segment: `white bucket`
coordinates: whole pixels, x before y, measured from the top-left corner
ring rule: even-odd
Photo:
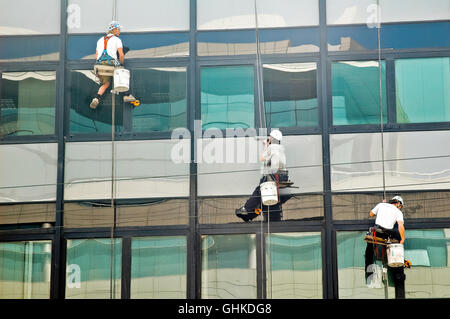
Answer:
[[[114,70],[114,91],[119,92],[125,92],[129,90],[130,71],[126,69],[122,68],[121,68]]]
[[[272,181],[268,182],[265,182],[260,185],[260,187],[262,202],[264,205],[269,206],[274,205],[278,203],[278,195],[276,183]]]
[[[387,250],[388,266],[393,267],[400,267],[404,265],[404,246],[401,244],[391,244],[387,246]]]

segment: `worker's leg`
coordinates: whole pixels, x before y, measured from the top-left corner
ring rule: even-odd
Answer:
[[[262,205],[262,211],[264,215],[264,221],[268,221],[266,220],[273,221],[281,221],[282,219],[282,205],[279,203],[276,204],[271,206]]]
[[[398,299],[405,299],[405,281],[406,277],[404,273],[404,267],[389,267],[392,274],[393,282],[394,280],[395,292],[395,298]]]
[[[110,85],[111,81],[110,82],[110,77],[106,76],[99,76],[99,78],[102,84],[98,90],[97,94],[92,100],[90,106],[91,109],[96,109],[96,108],[100,102],[100,100]]]
[[[106,82],[100,86],[99,90],[98,91],[98,95],[103,96],[103,95],[110,85],[110,81],[108,81]]]
[[[371,243],[367,243],[365,253],[365,279],[367,280],[368,277],[373,274],[373,269],[370,265],[374,264],[374,245]]]

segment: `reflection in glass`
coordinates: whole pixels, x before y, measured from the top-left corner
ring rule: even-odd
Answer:
[[[253,234],[249,235],[205,235],[201,237],[202,260],[202,288],[201,295],[203,299],[252,299],[256,298],[256,236]]]
[[[54,134],[55,120],[56,92],[56,71],[36,71],[34,72],[2,72],[1,83],[0,126],[0,136],[41,135]]]
[[[272,233],[266,236],[267,286],[267,294],[268,298],[279,299],[289,299],[322,298],[322,267],[321,244],[321,237],[320,233]]]
[[[0,0],[0,23],[0,36],[9,35],[25,35],[48,34],[60,34],[60,7],[61,1],[57,0],[42,0],[38,1],[20,0],[16,0],[12,1],[8,0]]]
[[[0,299],[46,299],[50,298],[51,253],[51,241],[24,241],[20,242],[6,242],[0,243]]]
[[[316,74],[317,68],[316,63],[292,63],[290,64],[267,64],[263,65],[264,90],[264,96],[266,111],[266,125],[269,127],[293,127],[318,126],[318,109],[316,79]]]
[[[380,123],[380,94],[379,71],[379,63],[376,61],[348,61],[346,62],[334,62],[331,67],[332,77],[332,93],[333,125],[339,125],[376,124]],[[382,93],[383,121],[385,124],[387,112],[386,87],[386,73],[385,62],[381,60],[381,85]]]
[[[106,91],[98,107],[94,110],[89,107],[91,101],[98,91],[99,85],[96,81],[98,81],[92,70],[70,70],[69,77],[70,90],[68,95],[70,108],[70,133],[111,133],[112,107],[112,95],[109,90]],[[122,131],[123,110],[122,95],[115,95],[115,131]]]
[[[450,294],[450,270],[449,263],[450,229],[430,229],[420,230],[406,229],[405,251],[405,258],[412,262],[412,267],[405,270],[406,277],[405,286],[406,298],[448,298]],[[363,240],[365,232],[356,231],[348,232],[337,232],[338,257],[339,299],[361,299],[374,298],[381,299],[385,298],[384,287],[378,288],[368,288],[365,282],[364,267],[364,256],[366,244]],[[388,274],[388,298],[394,298],[395,294],[392,279]]]
[[[395,81],[396,85],[397,123],[441,122],[450,121],[450,58],[445,57],[441,58],[401,59],[395,61]]]
[[[148,299],[152,298],[163,299],[186,299],[186,268],[187,270],[186,257],[187,253],[185,237],[148,237],[144,238],[132,238],[131,281],[130,299],[136,299],[141,298]]]
[[[39,203],[35,204],[13,204],[15,205],[8,204],[0,205],[0,220],[2,225],[11,225],[16,224],[17,226],[20,224],[33,224],[31,223],[39,224],[40,227],[42,223],[54,222],[56,213],[56,207],[55,203]]]
[[[65,299],[108,299],[112,297],[114,299],[120,299],[121,293],[121,276],[122,244],[121,239],[91,239],[78,239],[74,240],[67,240],[66,279],[66,286]],[[113,254],[113,266],[112,268],[113,274],[111,278],[111,251]],[[110,248],[113,244],[113,250]]]
[[[126,54],[125,59],[152,58],[189,56],[189,37],[187,33],[148,33],[146,34],[121,34],[120,37],[124,46],[130,49]],[[67,55],[69,60],[90,59],[95,60],[95,46],[98,39],[104,35],[98,34],[96,35],[72,35],[68,37],[68,51]]]
[[[319,35],[318,28],[314,27],[304,27],[306,28],[264,29],[259,30],[259,37],[261,54],[283,54],[306,53],[319,52]],[[198,33],[198,55],[203,56],[232,55],[241,55],[256,54],[257,50],[256,45],[256,32],[247,30],[237,31],[203,31]]]
[[[214,0],[197,0],[197,24],[199,30],[238,29],[255,27],[255,4],[254,0],[230,0],[226,1]],[[304,0],[300,2],[285,0],[279,0],[275,2],[270,0],[259,0],[256,2],[258,17],[258,26],[262,28],[269,27],[282,27],[303,26],[318,25],[319,19],[318,0]]]
[[[58,157],[58,147],[57,143],[34,143],[30,144],[6,144],[0,145],[0,202],[12,203],[15,202],[50,202],[56,200],[56,189]]]
[[[59,36],[22,36],[20,37],[0,37],[0,62],[16,62],[55,61],[59,60]]]
[[[242,128],[246,129],[254,126],[254,70],[252,66],[229,66],[227,67],[205,67],[201,69],[201,117],[203,129],[214,128],[222,129],[231,128]]]
[[[170,131],[174,129],[187,126],[187,116],[186,67],[178,68],[160,68],[138,69],[132,70],[133,94],[141,101],[141,105],[133,110],[132,114],[133,118],[133,124],[132,128],[133,132],[166,131]]]

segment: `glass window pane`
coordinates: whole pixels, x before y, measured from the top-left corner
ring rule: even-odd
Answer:
[[[345,62],[334,62],[331,67],[332,77],[332,95],[333,125],[380,124],[380,98],[379,63],[376,61],[347,61]],[[381,60],[381,84],[382,96],[383,122],[386,123],[387,114],[386,83],[386,73],[385,62]]]
[[[252,28],[256,27],[255,16],[255,4],[254,0],[231,0],[227,1],[213,0],[197,0],[197,22],[199,30]],[[318,0],[305,0],[300,2],[287,0],[280,0],[276,2],[268,0],[258,0],[256,3],[256,10],[258,14],[258,27],[279,27],[302,26],[318,25],[319,21]]]
[[[56,143],[35,143],[31,144],[6,144],[0,145],[0,202],[15,202],[56,201],[56,195],[57,167],[58,162],[57,158],[58,146]]]
[[[37,224],[39,225],[34,227],[41,227],[43,223],[52,223],[55,221],[56,211],[56,207],[55,203],[40,203],[36,204],[6,204],[0,205],[0,224],[5,225],[15,225],[20,228],[19,224]]]
[[[132,70],[132,88],[133,95],[139,99],[142,104],[138,107],[133,109],[132,116],[132,132],[171,131],[177,128],[187,127],[187,90],[186,67],[173,68],[169,67],[166,68],[158,68],[138,69]]]
[[[406,298],[441,298],[450,294],[450,269],[448,265],[450,240],[450,229],[416,230],[406,229],[404,246],[405,252],[405,258],[412,262],[412,267],[405,270],[406,279],[405,284],[405,290]],[[337,232],[338,256],[339,298],[344,299],[385,299],[384,284],[377,288],[369,288],[366,284],[364,270],[365,265],[364,256],[366,244],[363,240],[365,232],[356,231],[348,232]],[[395,288],[388,270],[388,298],[395,299]],[[381,261],[377,260],[377,266],[381,267]]]
[[[66,290],[65,295],[66,299],[110,299],[108,298],[120,299],[121,293],[121,273],[122,251],[122,243],[121,239],[78,239],[74,240],[67,240],[66,279]],[[111,277],[111,260],[113,263],[113,274]],[[113,258],[111,258],[111,252],[113,252]]]
[[[267,280],[267,294],[268,298],[279,299],[315,299],[322,298],[322,268],[321,237],[320,233],[273,233],[266,236],[266,250],[267,272],[266,276]]]
[[[22,36],[20,37],[0,37],[0,62],[30,62],[55,61],[59,60],[59,36]]]
[[[61,1],[57,0],[42,0],[38,1],[18,0],[0,0],[0,8],[3,8],[0,12],[0,35],[24,35],[47,34],[60,34],[60,18],[61,14],[60,7]]]
[[[92,70],[71,70],[69,73],[69,86],[68,103],[70,106],[70,122],[69,127],[70,133],[107,133],[111,134],[112,127],[111,123],[112,119],[112,95],[108,88],[96,109],[91,109],[89,105],[97,93],[99,86],[98,81]],[[122,131],[123,125],[123,104],[122,95],[115,95],[115,132]]]
[[[266,111],[266,125],[269,127],[297,127],[318,126],[318,108],[316,80],[317,76],[317,68],[316,63],[292,63],[290,64],[267,64],[263,65],[264,90],[264,99]]]
[[[397,123],[443,122],[450,121],[450,57],[443,57],[441,58],[399,59],[395,61],[395,71],[397,119]]]
[[[256,237],[254,234],[246,235],[204,235],[201,240],[202,258],[202,288],[201,295],[203,299],[256,299]]]
[[[187,33],[152,33],[150,34],[121,34],[120,37],[124,47],[131,49],[126,53],[125,60],[137,58],[155,58],[168,57],[189,56],[189,37]],[[95,35],[72,35],[68,37],[68,45],[67,56],[69,60],[90,59],[95,60],[96,43],[102,35],[99,34]]]
[[[254,127],[254,70],[252,66],[230,66],[226,67],[205,67],[201,69],[201,117],[203,129],[214,128],[222,129],[231,128],[250,128]]]
[[[0,299],[46,299],[50,298],[51,255],[51,241],[25,241],[21,242],[9,242],[0,243]]]
[[[54,134],[55,128],[56,85],[56,71],[31,71],[29,72],[6,72],[2,73],[1,83],[0,126],[0,136],[39,135],[45,135]]]
[[[129,0],[117,0],[117,18],[124,27],[123,27],[126,32],[162,31],[189,30],[189,17],[190,11],[189,6],[190,0],[167,0],[163,1],[157,0],[134,0],[130,2]]]
[[[187,256],[186,237],[166,237],[158,237],[136,238],[132,238],[131,284],[130,299],[136,299],[140,298],[149,299],[186,299],[186,273],[187,265],[186,260]]]
[[[381,14],[382,22],[418,21],[437,20],[450,20],[450,2],[447,0],[430,0],[426,1],[420,0],[398,0],[394,1],[390,0],[380,0]]]
[[[115,0],[68,0],[67,13],[67,27],[68,33],[90,33],[99,32],[103,33],[107,31],[108,24],[113,18],[113,4]]]

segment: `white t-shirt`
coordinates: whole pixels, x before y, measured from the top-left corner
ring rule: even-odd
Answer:
[[[388,229],[392,229],[397,221],[404,222],[403,217],[403,213],[396,207],[392,204],[388,203],[380,203],[374,207],[372,211],[376,216],[375,224],[379,225],[384,228]]]
[[[110,38],[107,43],[107,51],[108,55],[117,60],[117,52],[118,48],[122,48],[123,46],[122,41],[117,37],[111,34],[106,35]],[[104,37],[101,37],[97,42],[97,48],[96,46],[97,55],[96,59],[98,60],[102,54],[104,49]]]
[[[279,170],[286,170],[286,158],[284,148],[284,146],[277,144],[270,144],[265,150],[262,155],[264,159],[264,165],[263,174],[270,174],[275,173]]]

